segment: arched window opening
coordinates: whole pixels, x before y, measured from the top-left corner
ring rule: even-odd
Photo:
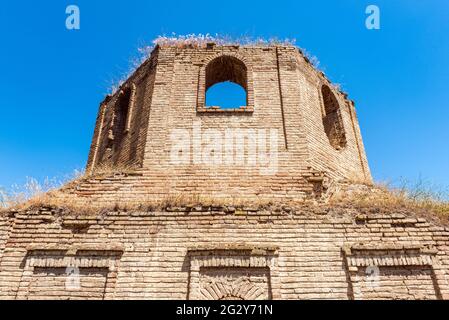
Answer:
[[[224,109],[239,108],[242,106],[246,106],[247,102],[247,95],[245,89],[241,86],[237,84],[230,81],[215,84],[208,89],[206,93],[206,106],[218,106]]]
[[[114,144],[117,148],[119,146],[126,132],[129,130],[128,123],[129,112],[131,99],[131,89],[127,88],[119,94],[119,96],[115,104],[114,109],[113,135]]]
[[[206,68],[206,104],[208,107],[235,108],[239,108],[248,105],[247,88],[247,69],[244,63],[235,57],[229,56],[220,56],[209,63]]]
[[[341,116],[340,107],[337,99],[334,94],[331,90],[327,85],[323,85],[321,90],[323,99],[324,107],[323,123],[325,132],[328,138],[331,145],[337,150],[339,150],[345,147],[347,143],[344,128],[343,122]]]

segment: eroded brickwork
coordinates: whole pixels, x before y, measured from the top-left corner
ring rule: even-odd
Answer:
[[[321,207],[312,207],[289,211],[255,211],[241,210],[225,213],[222,209],[198,208],[193,211],[155,212],[109,212],[93,216],[68,214],[52,208],[15,213],[15,226],[10,235],[0,265],[0,298],[19,299],[436,299],[449,298],[449,229],[430,224],[424,219],[401,214],[375,214],[368,216],[356,214],[356,210]],[[70,268],[79,268],[78,287],[71,277]]]
[[[81,184],[74,194],[105,202],[112,198],[132,200],[147,198],[157,199],[169,194],[192,193],[214,197],[228,197],[302,199],[321,193],[328,182],[349,179],[372,181],[367,161],[353,102],[332,86],[323,74],[314,69],[297,48],[278,46],[260,47],[218,46],[211,44],[206,47],[157,47],[150,58],[124,84],[118,92],[104,101],[99,113],[88,164],[88,173],[105,165],[114,167],[133,166],[135,172],[131,178],[122,176],[116,185],[113,177],[93,178]],[[228,109],[205,105],[206,90],[220,81],[230,81],[240,84],[247,93],[247,105]],[[270,158],[264,163],[246,158],[239,162],[237,152],[242,149],[243,157],[265,150],[256,147],[258,138],[250,138],[250,134],[265,130],[262,139],[267,143],[266,152],[276,150],[276,159]],[[219,135],[223,142],[231,129],[235,139],[232,145],[211,149],[211,130]],[[131,95],[127,121],[121,119],[117,107],[125,94]],[[243,139],[238,139],[238,130],[242,130]],[[127,131],[122,129],[125,122],[129,124]],[[172,161],[174,153],[176,159],[181,158],[181,162]],[[228,148],[233,150],[229,161]],[[212,160],[204,159],[211,154]],[[184,135],[176,136],[181,131]]]
[[[74,212],[53,208],[46,203],[33,209],[10,212],[0,216],[0,299],[397,299],[449,299],[449,229],[430,224],[410,213],[396,214],[391,212],[362,214],[356,208],[326,206],[322,200],[341,184],[341,180],[355,179],[370,182],[371,177],[353,102],[329,83],[324,75],[313,68],[297,48],[280,46],[254,47],[208,45],[204,47],[157,47],[151,55],[114,95],[107,97],[100,106],[87,167],[88,176],[69,184],[45,198],[52,202],[77,208]],[[272,204],[299,203],[303,200],[319,200],[316,205],[262,211],[248,207],[196,206],[170,208],[173,204],[163,206],[166,210],[154,212],[150,205],[171,195],[186,195],[249,203],[271,200]],[[247,93],[246,105],[228,109],[206,105],[206,90],[218,82],[227,80],[240,84]],[[249,155],[261,155],[263,150],[268,158],[254,160]],[[99,214],[85,213],[99,207],[103,208]],[[222,146],[210,142],[218,136]],[[142,209],[119,210],[126,207]]]

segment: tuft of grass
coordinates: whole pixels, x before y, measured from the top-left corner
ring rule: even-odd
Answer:
[[[179,35],[173,33],[170,35],[161,35],[157,37],[149,44],[142,44],[137,50],[137,55],[132,58],[131,57],[129,69],[116,79],[111,79],[108,91],[109,94],[114,95],[126,81],[146,60],[150,58],[152,53],[156,46],[164,47],[168,46],[182,48],[190,47],[193,48],[202,48],[206,47],[208,43],[214,43],[220,46],[228,45],[243,46],[276,46],[274,45],[291,46],[296,47],[296,39],[282,39],[274,37],[267,39],[259,38],[261,37],[255,38],[247,36],[236,37],[232,37],[228,35],[195,34]],[[312,64],[317,63],[318,66],[320,61],[315,57],[310,55],[309,58]]]
[[[154,206],[156,203],[143,200],[130,203],[120,200],[112,204],[105,206],[97,203],[93,200],[81,198],[67,191],[75,187],[84,180],[92,178],[99,178],[117,175],[124,175],[136,172],[136,167],[124,165],[118,166],[113,166],[109,164],[104,164],[95,167],[94,172],[90,173],[75,169],[72,173],[59,178],[47,178],[42,181],[28,177],[24,185],[13,185],[8,191],[0,187],[0,210],[23,210],[34,207],[47,206],[65,208],[86,212],[94,212],[104,209],[111,209],[115,207],[136,209],[144,205],[149,205]]]
[[[46,207],[61,208],[69,211],[86,214],[95,214],[106,211],[164,211],[172,208],[217,207],[241,209],[248,208],[259,210],[276,210],[287,207],[295,209],[305,206],[318,206],[352,208],[370,212],[374,209],[389,213],[405,211],[433,218],[443,218],[446,222],[449,217],[449,189],[436,186],[422,179],[412,183],[405,181],[394,185],[390,183],[376,184],[366,183],[362,180],[348,181],[339,185],[338,191],[333,194],[328,201],[319,202],[304,200],[295,201],[276,198],[261,198],[213,197],[202,194],[185,194],[181,193],[169,194],[161,199],[144,198],[133,201],[117,199],[108,203],[98,201],[94,199],[79,197],[71,192],[67,192],[66,188],[76,187],[80,181],[94,177],[115,174],[126,174],[126,172],[135,172],[135,168],[129,167],[118,168],[105,165],[97,168],[92,175],[87,175],[80,171],[76,171],[63,179],[46,179],[40,184],[36,179],[28,178],[24,186],[12,188],[10,191],[0,188],[0,209],[21,211],[33,208]]]
[[[116,94],[123,85],[136,71],[143,63],[149,59],[156,46],[162,47],[195,48],[205,48],[209,43],[213,43],[219,46],[257,46],[261,47],[276,46],[289,46],[297,48],[309,63],[316,69],[324,74],[324,68],[321,67],[319,59],[307,50],[296,45],[296,39],[291,39],[287,38],[283,39],[275,37],[267,38],[245,36],[233,37],[228,35],[196,34],[178,35],[173,33],[169,35],[161,35],[157,37],[149,44],[143,44],[137,49],[137,53],[130,61],[128,70],[122,73],[117,77],[113,77],[109,82],[107,94],[112,95]],[[341,85],[337,84],[333,86],[344,95],[345,93]]]
[[[39,193],[27,201],[8,208],[8,210],[13,210],[22,211],[36,208],[47,207],[63,209],[67,211],[86,214],[95,214],[106,211],[146,211],[150,212],[157,211],[164,211],[176,208],[192,208],[197,207],[208,208],[217,207],[226,208],[233,207],[237,209],[251,208],[253,210],[271,209],[284,206],[276,203],[273,199],[250,199],[225,197],[223,198],[210,197],[206,195],[190,194],[170,194],[158,200],[148,198],[132,201],[121,200],[111,201],[109,203],[99,202],[94,199],[79,198],[75,195],[67,193],[60,189],[56,189],[43,194]]]
[[[321,64],[319,60],[316,56],[312,54],[307,50],[303,48],[301,48],[299,49],[303,52],[302,53],[309,61],[315,68],[323,72],[324,74],[324,69],[323,71],[320,65]]]
[[[330,204],[344,204],[357,207],[370,208],[377,208],[389,211],[404,209],[416,212],[423,212],[433,214],[447,219],[449,216],[449,193],[448,189],[433,184],[420,178],[418,181],[414,182],[403,180],[399,184],[385,183],[374,185],[355,183],[350,184],[348,188],[343,188],[331,198]]]
[[[153,40],[153,47],[157,45],[160,46],[173,46],[181,48],[192,47],[200,48],[205,47],[209,43],[214,43],[220,46],[228,45],[249,46],[269,46],[276,45],[295,46],[296,42],[296,39],[281,39],[274,37],[268,39],[260,38],[261,37],[255,38],[248,36],[233,37],[228,35],[195,34],[179,35],[172,33],[170,36],[162,35]]]
[[[0,188],[0,209],[11,209],[23,206],[26,203],[34,199],[41,198],[45,198],[47,193],[57,190],[71,181],[78,179],[85,174],[79,170],[74,170],[71,174],[60,177],[49,178],[47,177],[41,181],[35,178],[30,177],[26,177],[26,181],[23,185],[15,184],[11,186],[7,191],[5,188]]]
[[[6,208],[8,205],[8,199],[6,191],[5,192],[4,188],[0,188],[0,209],[2,208]]]

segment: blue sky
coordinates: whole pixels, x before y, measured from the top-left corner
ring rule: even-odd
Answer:
[[[0,28],[2,44],[0,54],[1,125],[0,130],[0,186],[8,187],[15,183],[22,184],[27,176],[39,178],[61,176],[85,165],[99,103],[103,98],[111,81],[120,77],[128,69],[130,59],[136,55],[137,48],[161,34],[216,33],[237,36],[295,38],[299,45],[318,57],[321,67],[332,80],[341,84],[355,102],[371,168],[377,181],[402,179],[415,180],[421,177],[440,186],[449,186],[449,2],[445,0],[403,0],[275,1],[192,1],[174,2],[131,0],[125,2],[72,0],[68,1],[4,1],[0,7]],[[81,31],[70,31],[65,28],[65,9],[70,4],[77,4],[81,11]],[[370,4],[378,5],[381,11],[381,30],[365,29],[365,8]]]

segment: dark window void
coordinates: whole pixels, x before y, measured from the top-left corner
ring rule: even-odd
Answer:
[[[115,105],[114,112],[113,134],[114,140],[114,144],[117,148],[119,146],[125,134],[128,129],[127,124],[130,105],[131,95],[131,89],[125,89],[119,96]]]
[[[235,57],[229,56],[221,56],[211,61],[206,68],[206,105],[211,107],[232,108],[239,108],[243,106],[247,106],[247,69],[244,63]]]
[[[322,87],[322,94],[324,105],[325,113],[323,117],[323,123],[325,132],[328,138],[330,143],[335,149],[339,150],[345,147],[347,143],[343,124],[341,116],[340,107],[336,98],[334,94],[328,86],[324,85]]]

